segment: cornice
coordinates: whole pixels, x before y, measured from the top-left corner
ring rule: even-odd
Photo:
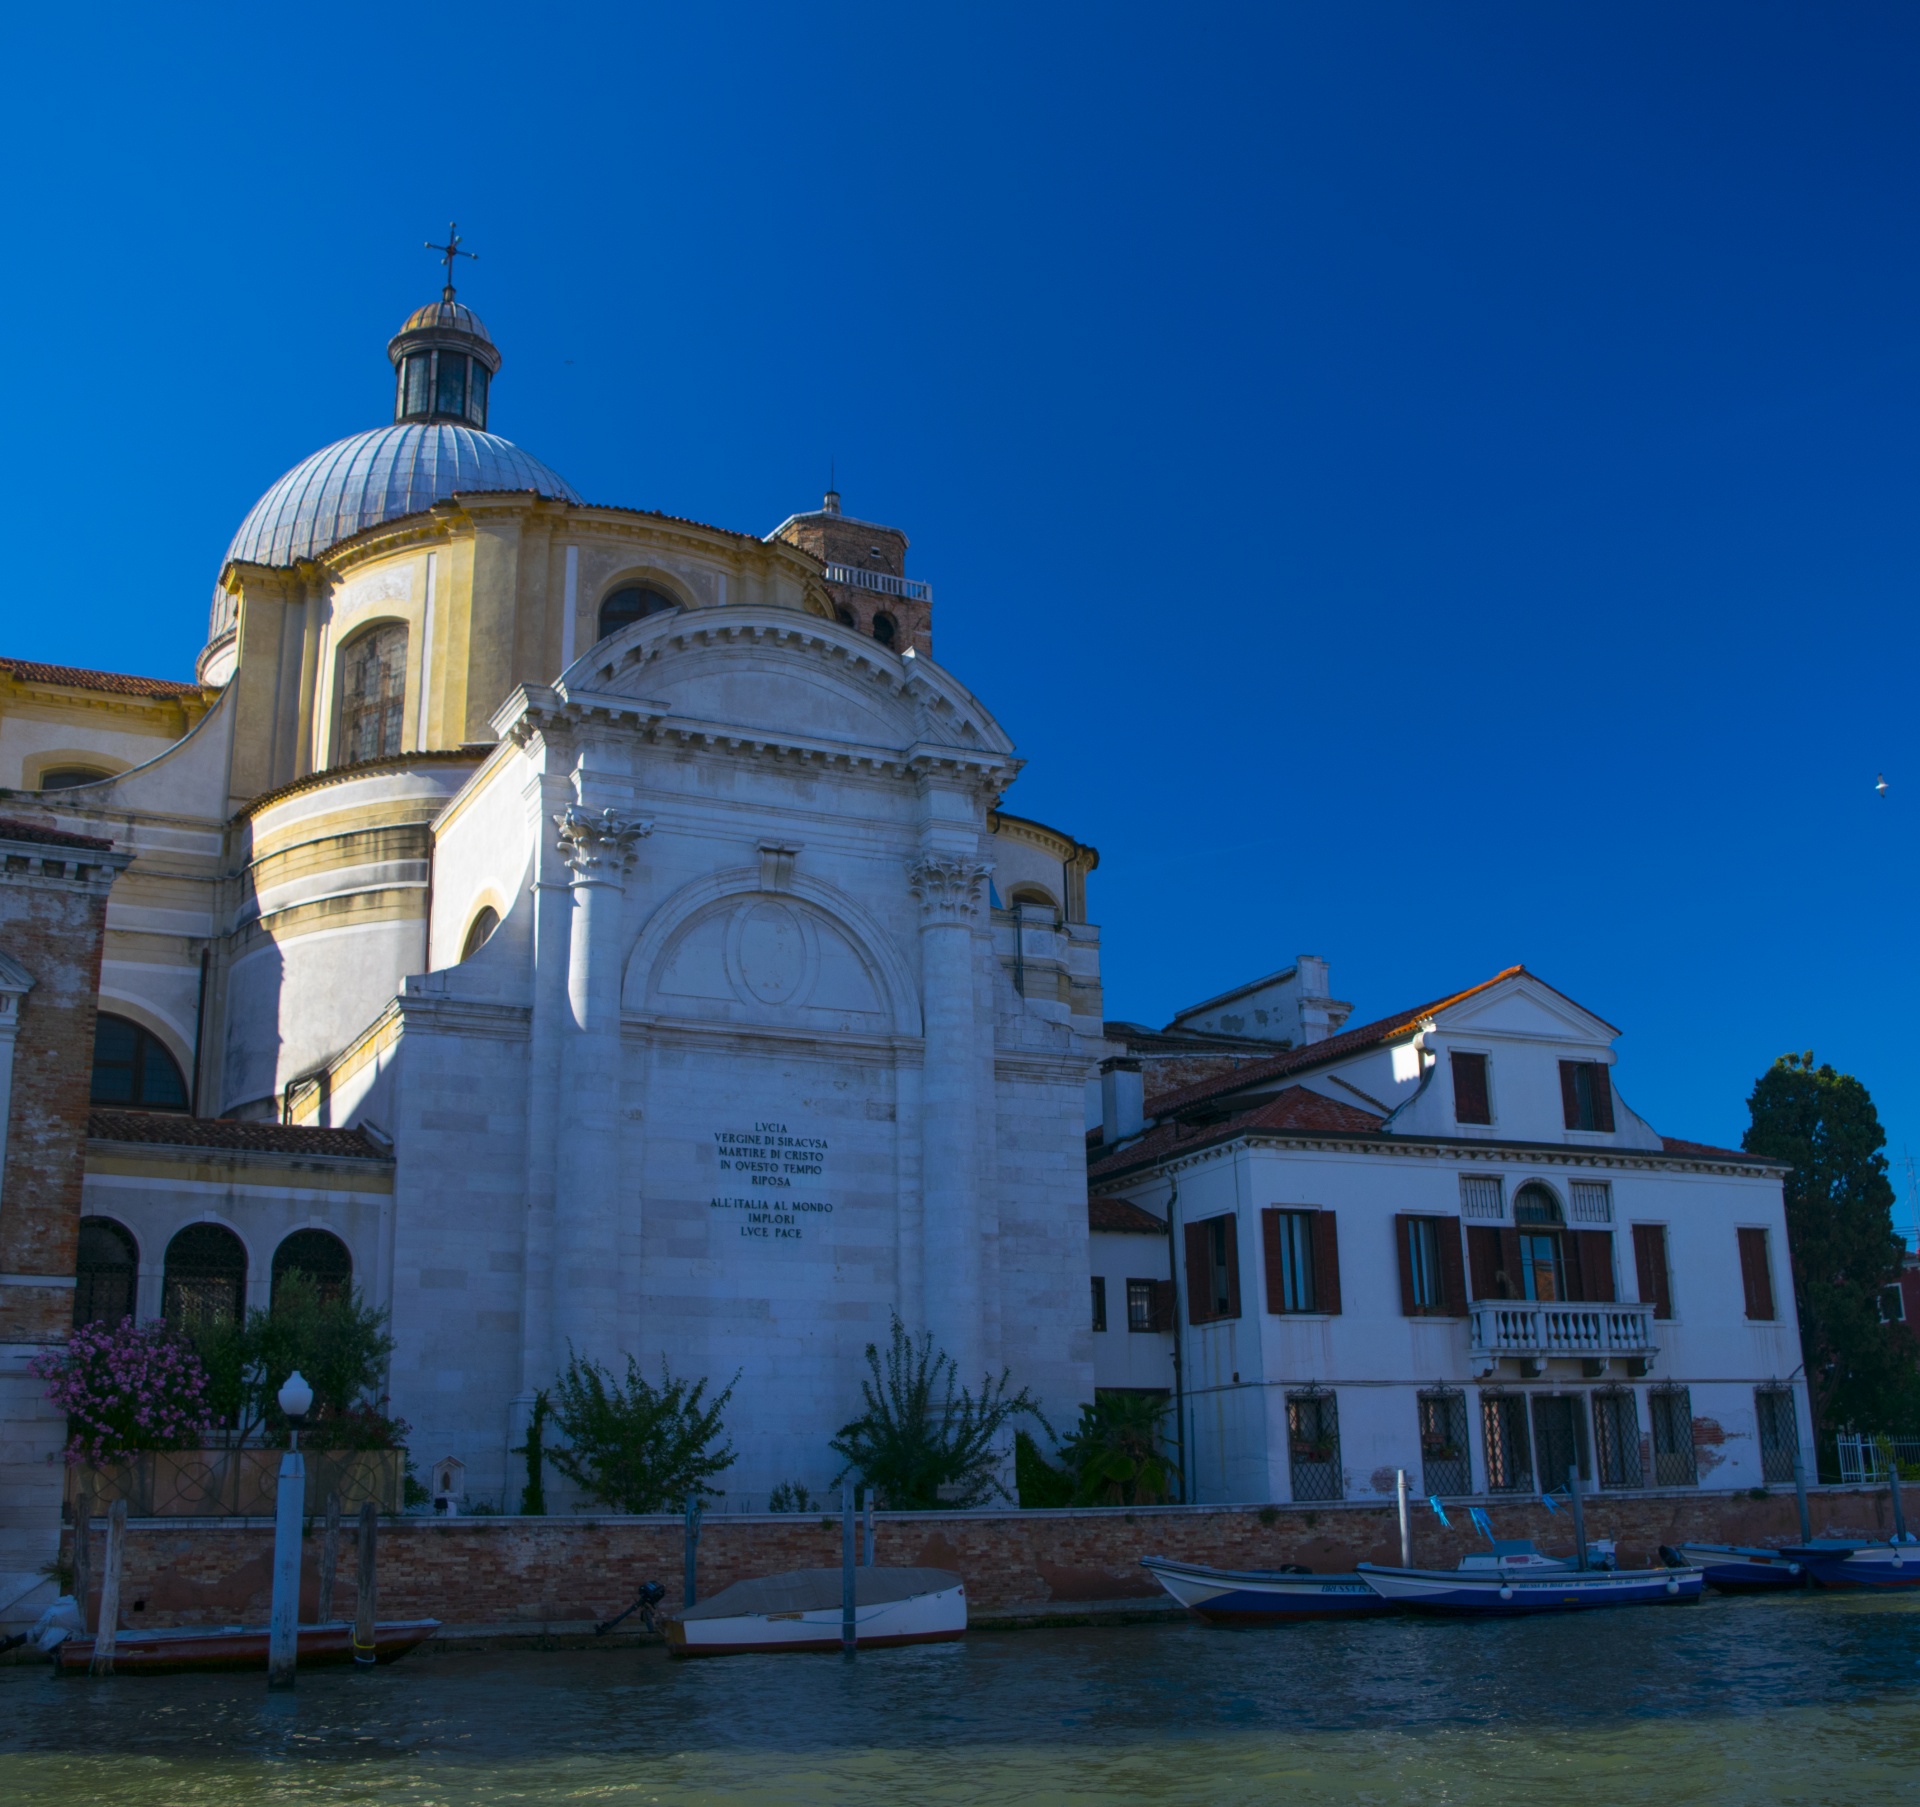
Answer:
[[[425,750],[319,770],[252,799],[229,819],[229,826],[239,826],[264,809],[303,792],[373,776],[404,771],[420,764],[471,763],[478,766],[499,750],[494,743],[469,743],[458,748]]]

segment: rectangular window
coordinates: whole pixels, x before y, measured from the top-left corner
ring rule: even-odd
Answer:
[[[1673,1316],[1665,1226],[1657,1224],[1637,1223],[1631,1226],[1639,1300],[1653,1304],[1655,1319],[1669,1319]]]
[[[1793,1482],[1798,1441],[1797,1409],[1791,1388],[1770,1386],[1756,1389],[1755,1402],[1763,1481],[1769,1485]]]
[[[1330,1392],[1313,1391],[1287,1394],[1291,1494],[1294,1501],[1337,1501],[1344,1498],[1336,1396]]]
[[[467,408],[468,418],[478,427],[484,429],[486,421],[486,408],[489,374],[484,364],[477,358],[472,361],[470,376],[470,391]]]
[[[1484,1054],[1454,1051],[1449,1055],[1453,1082],[1455,1120],[1462,1124],[1491,1125],[1491,1117],[1488,1081],[1488,1057]]]
[[[1500,1176],[1475,1176],[1461,1175],[1460,1182],[1462,1216],[1468,1219],[1499,1220],[1505,1216],[1503,1181]]]
[[[1576,1182],[1570,1184],[1572,1220],[1577,1223],[1608,1225],[1613,1221],[1611,1203],[1610,1185],[1603,1182]]]
[[[1615,1128],[1608,1065],[1599,1062],[1560,1061],[1559,1066],[1561,1081],[1565,1127],[1569,1129],[1608,1132]]]
[[[1488,1492],[1531,1492],[1532,1471],[1525,1396],[1519,1394],[1481,1393],[1482,1424]]]
[[[1269,1210],[1263,1212],[1263,1237],[1267,1271],[1267,1310],[1273,1314],[1315,1312],[1313,1222],[1316,1212]]]
[[[1697,1485],[1697,1468],[1693,1439],[1689,1389],[1682,1387],[1661,1387],[1649,1390],[1648,1397],[1651,1421],[1651,1437],[1654,1465],[1654,1485],[1662,1487]]]
[[[1468,1439],[1468,1412],[1464,1393],[1443,1389],[1418,1394],[1418,1418],[1422,1455],[1422,1486],[1427,1495],[1446,1497],[1470,1494],[1473,1490]]]
[[[1533,1426],[1539,1485],[1544,1493],[1568,1488],[1570,1471],[1576,1469],[1582,1481],[1589,1479],[1589,1463],[1580,1400],[1574,1395],[1536,1395],[1533,1399]]]
[[[463,355],[442,350],[438,354],[437,388],[435,412],[459,417],[465,410],[467,358]]]
[[[1604,1488],[1637,1488],[1643,1485],[1640,1434],[1635,1397],[1629,1389],[1615,1388],[1594,1391],[1592,1405],[1599,1484]]]
[[[1527,1229],[1518,1235],[1521,1279],[1521,1297],[1540,1302],[1561,1302],[1567,1297],[1563,1271],[1561,1242],[1559,1232]]]
[[[1770,1321],[1775,1317],[1774,1293],[1771,1279],[1767,1230],[1743,1227],[1736,1231],[1745,1301],[1745,1315],[1749,1320]]]
[[[1130,1279],[1127,1283],[1128,1328],[1130,1333],[1150,1333],[1156,1330],[1154,1281],[1148,1280]]]
[[[422,414],[429,411],[430,354],[422,351],[408,355],[405,365],[405,394],[404,409],[407,414]]]
[[[1458,1219],[1418,1214],[1396,1214],[1395,1227],[1403,1316],[1461,1316],[1466,1312],[1466,1282]]]
[[[1094,1276],[1091,1281],[1092,1297],[1092,1331],[1103,1332],[1107,1329],[1106,1284],[1104,1276]]]
[[[1239,1317],[1240,1309],[1236,1219],[1230,1213],[1186,1225],[1185,1245],[1190,1323],[1199,1324]]]
[[[1904,1322],[1906,1317],[1903,1290],[1900,1283],[1896,1282],[1882,1287],[1879,1296],[1879,1318],[1884,1323]]]

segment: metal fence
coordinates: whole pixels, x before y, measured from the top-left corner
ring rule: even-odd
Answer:
[[[1836,1439],[1838,1465],[1842,1484],[1862,1484],[1882,1481],[1887,1478],[1886,1454],[1889,1447],[1904,1473],[1920,1468],[1920,1437],[1883,1439],[1841,1432]]]

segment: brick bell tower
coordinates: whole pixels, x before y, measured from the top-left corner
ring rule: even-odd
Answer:
[[[820,510],[791,516],[769,535],[796,546],[822,561],[838,619],[901,654],[911,649],[918,656],[933,657],[931,629],[932,599],[930,584],[907,578],[903,569],[909,540],[901,530],[844,515],[838,490],[828,489]]]

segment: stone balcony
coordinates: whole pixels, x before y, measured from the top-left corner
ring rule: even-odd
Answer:
[[[1652,1304],[1635,1302],[1578,1303],[1501,1300],[1474,1302],[1469,1309],[1471,1362],[1475,1379],[1497,1376],[1503,1361],[1514,1362],[1523,1378],[1544,1375],[1548,1359],[1578,1360],[1586,1377],[1598,1378],[1614,1371],[1636,1378],[1650,1372],[1658,1349]]]

